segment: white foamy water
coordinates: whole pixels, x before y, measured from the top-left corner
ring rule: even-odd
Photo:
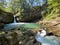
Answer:
[[[43,45],[60,45],[60,37],[52,36],[46,36],[46,37],[39,35],[42,33],[38,34],[38,32],[35,37],[35,39]]]

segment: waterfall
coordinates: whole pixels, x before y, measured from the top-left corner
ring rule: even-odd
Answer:
[[[1,30],[6,30],[17,29],[15,28],[20,29],[22,26],[24,30],[24,27],[26,29],[30,28],[28,29],[32,28],[30,29],[34,28],[33,29],[41,26],[39,26],[39,25],[34,23],[30,23],[20,22],[16,22],[15,16],[16,17],[14,14],[14,20],[13,21],[15,22],[4,25],[4,28]]]
[[[14,23],[16,23],[16,20],[14,15]]]

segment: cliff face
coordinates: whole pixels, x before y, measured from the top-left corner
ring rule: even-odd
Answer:
[[[5,23],[9,23],[13,22],[13,14],[12,14],[8,12],[6,12],[2,10],[0,10],[0,28],[2,28]]]
[[[2,11],[4,10],[0,10],[0,22],[9,23],[13,21],[13,14],[8,12]]]
[[[19,20],[17,21],[26,22],[33,22],[37,20],[37,19],[41,19],[42,18],[41,11],[41,7],[39,6],[35,6],[37,7],[33,7],[32,9],[25,9],[18,18]]]

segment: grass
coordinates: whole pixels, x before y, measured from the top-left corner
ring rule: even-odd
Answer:
[[[55,16],[56,18],[56,14],[52,14],[54,15],[49,15],[44,18],[44,20],[48,20],[48,21],[54,18]]]
[[[57,16],[57,12],[60,10],[56,8],[57,9],[54,9],[50,12],[52,13],[47,14],[46,18],[45,16],[44,19],[44,20],[48,20],[48,21],[52,19]]]

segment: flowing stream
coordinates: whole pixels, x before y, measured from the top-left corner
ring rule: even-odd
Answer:
[[[34,23],[29,23],[21,22],[17,23],[14,15],[14,22],[9,24],[7,24],[4,26],[4,30],[8,30],[16,28],[21,28],[19,27],[26,28],[35,28],[40,27],[38,24]]]
[[[35,23],[25,23],[23,22],[17,23],[15,19],[15,15],[14,18],[14,22],[13,23],[7,24],[4,26],[4,30],[10,30],[16,28],[22,28],[20,27],[25,28],[27,29],[28,28],[36,28],[40,27],[40,25]],[[55,44],[60,45],[59,42],[60,44],[60,37],[59,39],[55,37],[46,37],[48,38],[36,36],[36,38],[40,43],[41,41],[42,45],[57,45]]]
[[[17,23],[14,15],[14,22],[12,23]]]

